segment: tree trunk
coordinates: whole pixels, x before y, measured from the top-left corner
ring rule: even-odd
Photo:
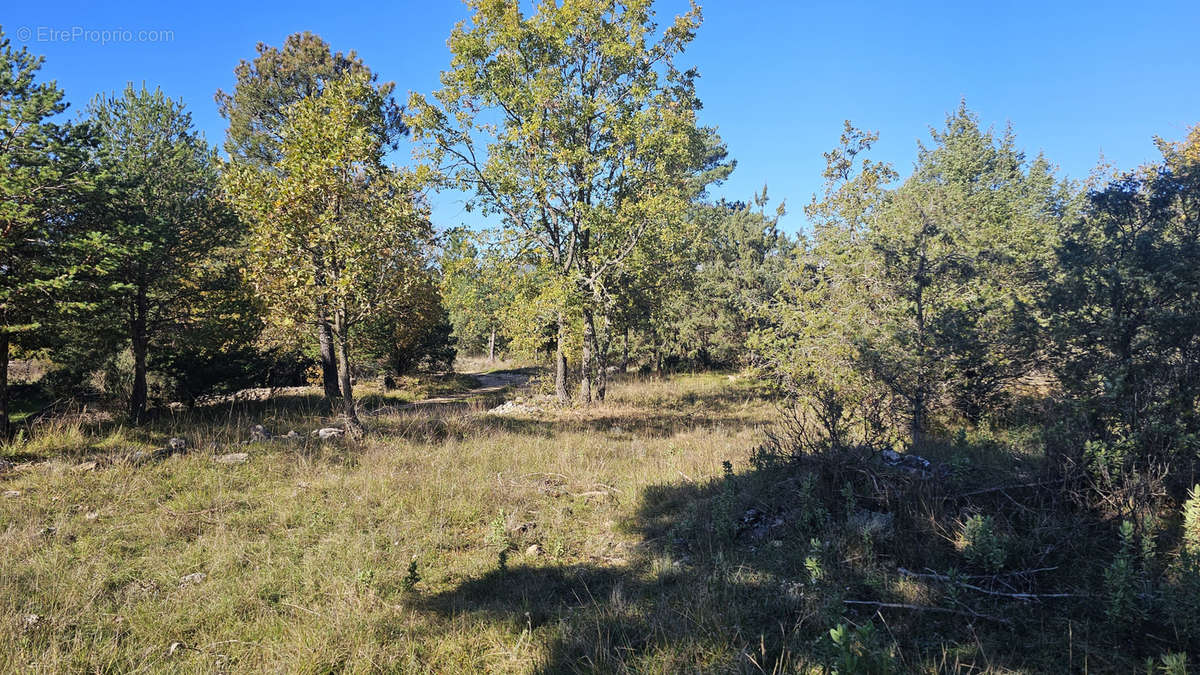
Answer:
[[[6,330],[0,329],[0,440],[10,437],[12,430],[9,423],[8,402],[8,370],[10,347],[10,336]]]
[[[567,365],[564,347],[565,331],[565,323],[563,315],[560,312],[557,319],[558,323],[558,329],[556,341],[556,348],[555,359],[556,367],[555,386],[557,398],[561,404],[568,404],[570,400],[566,382]]]
[[[329,317],[329,310],[327,300],[320,292],[317,297],[316,310],[317,327],[324,394],[332,410],[332,402],[341,396],[338,382],[339,375],[334,342]],[[313,251],[312,260],[315,272],[314,277],[316,286],[323,289],[326,285],[326,272],[320,252]]]
[[[325,398],[331,403],[342,395],[338,382],[339,374],[338,366],[331,326],[322,309],[319,314],[317,326],[324,393]]]
[[[488,345],[488,363],[495,363],[495,351],[496,331],[494,327],[491,330]]]
[[[629,362],[629,328],[627,324],[624,328],[623,350],[621,367],[622,373],[628,372]]]
[[[338,371],[342,395],[343,413],[345,420],[347,433],[356,436],[362,433],[363,427],[357,415],[356,406],[351,383],[352,374],[349,356],[348,333],[344,318],[339,313],[335,318],[336,346]]]
[[[131,320],[131,349],[134,363],[133,384],[129,404],[129,422],[136,426],[145,423],[147,396],[147,368],[146,364],[148,347],[147,326],[147,315],[148,311],[147,290],[143,284],[137,288]]]
[[[601,339],[601,333],[596,330],[594,315],[590,319],[596,378],[596,388],[595,397],[597,401],[603,402],[606,398],[608,370],[608,342]],[[606,320],[603,324],[607,329],[610,324]]]
[[[593,364],[593,348],[595,339],[593,317],[591,309],[583,309],[584,321],[580,368],[581,378],[579,397],[580,402],[585,405],[592,403],[591,378]]]

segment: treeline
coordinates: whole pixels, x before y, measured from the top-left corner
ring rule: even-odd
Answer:
[[[384,368],[402,372],[421,366],[447,369],[454,356],[445,310],[441,307],[431,228],[421,177],[388,164],[384,156],[407,130],[389,84],[380,82],[354,53],[335,53],[319,37],[306,33],[291,36],[281,49],[259,44],[257,56],[238,65],[235,91],[216,93],[221,114],[229,121],[224,161],[197,131],[183,104],[145,86],[94,98],[77,121],[64,121],[64,92],[41,77],[42,59],[0,41],[0,151],[5,169],[0,192],[0,431],[9,433],[8,361],[14,356],[49,358],[53,365],[41,387],[55,397],[98,390],[126,400],[130,422],[143,423],[153,406],[256,385],[302,384],[309,368],[331,401],[340,400],[349,425],[358,426],[352,387],[355,376]]]
[[[1140,480],[1163,481],[1178,498],[1194,479],[1199,450],[1196,375],[1200,366],[1200,273],[1194,264],[1200,245],[1200,127],[1179,144],[1158,140],[1162,161],[1124,172],[1097,173],[1082,185],[1060,180],[1045,157],[1028,158],[1016,145],[1011,129],[998,134],[982,129],[975,116],[962,105],[920,150],[914,172],[901,180],[892,168],[865,158],[876,137],[847,125],[840,147],[827,155],[826,189],[807,209],[814,224],[771,305],[777,324],[752,336],[765,368],[809,407],[808,418],[821,423],[825,448],[898,443],[917,448],[928,434],[948,439],[956,429],[1043,421],[1046,451],[1105,486]],[[1042,414],[1030,418],[1029,402],[1037,401]]]

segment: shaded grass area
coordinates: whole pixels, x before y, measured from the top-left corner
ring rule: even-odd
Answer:
[[[317,425],[304,405],[255,408],[236,418],[190,418],[184,428],[158,421],[151,433],[186,435],[206,450],[138,468],[119,463],[86,470],[78,454],[37,450],[38,464],[0,477],[0,487],[20,493],[0,500],[0,630],[12,638],[0,645],[0,669],[150,671],[661,672],[1128,672],[1156,654],[1154,641],[1112,633],[1095,598],[1115,542],[1110,525],[1054,505],[1042,461],[1025,435],[1006,439],[973,433],[922,451],[950,470],[936,481],[917,479],[865,457],[786,459],[761,450],[777,411],[765,388],[746,378],[696,375],[616,382],[606,403],[580,411],[534,398],[535,415],[482,415],[494,400],[386,412],[370,419],[374,434],[362,443],[239,444],[251,459],[228,467],[211,461],[254,418],[281,430],[289,423]],[[998,570],[963,547],[960,524],[979,514],[991,516],[1006,542]],[[962,584],[1001,593],[1069,591],[1073,597],[1026,600],[974,591]],[[78,430],[90,448],[127,442],[95,437]],[[839,624],[847,630],[839,643],[829,633]]]

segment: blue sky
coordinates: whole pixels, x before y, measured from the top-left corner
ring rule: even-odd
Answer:
[[[705,21],[684,61],[699,68],[703,123],[718,126],[739,166],[717,195],[745,199],[767,182],[773,199],[787,198],[791,210],[783,225],[792,232],[805,226],[801,208],[821,183],[822,153],[836,144],[844,118],[882,134],[874,156],[906,172],[915,158],[917,142],[964,98],[988,125],[1013,124],[1020,143],[1031,155],[1041,150],[1069,176],[1082,179],[1102,155],[1120,167],[1130,167],[1154,158],[1153,135],[1176,139],[1200,119],[1200,2],[1168,1],[1151,3],[1069,2],[826,3],[711,0],[702,3]],[[403,91],[431,92],[450,57],[445,42],[452,25],[467,14],[458,0],[377,3],[326,2],[154,3],[147,2],[11,3],[0,16],[6,35],[47,58],[44,75],[57,80],[78,111],[97,93],[122,89],[127,82],[161,86],[171,97],[183,99],[211,143],[223,142],[225,126],[213,101],[214,90],[233,86],[232,69],[241,58],[252,58],[257,41],[278,45],[289,33],[312,29],[340,50],[356,49],[370,67]],[[433,196],[435,222],[440,226],[477,223],[477,216],[463,212],[460,195]],[[686,0],[659,0],[660,24],[686,9]],[[134,41],[101,44],[99,30],[129,30]],[[169,39],[138,41],[140,31],[170,31]]]

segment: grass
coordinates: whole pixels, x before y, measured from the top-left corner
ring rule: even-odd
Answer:
[[[616,381],[606,402],[584,409],[559,408],[545,398],[517,396],[537,411],[503,416],[481,414],[502,397],[403,408],[396,393],[379,393],[363,443],[247,442],[249,425],[261,422],[277,433],[329,424],[309,395],[235,404],[156,420],[148,429],[133,430],[75,417],[3,450],[26,465],[1,477],[0,518],[0,633],[0,671],[359,672],[839,672],[1127,672],[1171,650],[1137,637],[1138,648],[1106,628],[1095,599],[1114,540],[1103,522],[1041,515],[1045,490],[972,493],[983,486],[1036,480],[1040,458],[1027,434],[1001,438],[973,433],[928,448],[926,455],[953,467],[950,475],[930,483],[834,460],[782,462],[758,451],[779,412],[766,389],[748,377],[707,374]],[[196,451],[137,468],[118,459],[132,447],[157,448],[172,434],[187,438]],[[1079,591],[1079,597],[1031,602],[983,594],[970,588],[1024,590],[1032,585]],[[211,457],[236,450],[250,453],[246,464],[218,465]],[[1097,541],[1084,565],[1074,564],[1079,540]]]
[[[586,625],[571,625],[575,605],[588,605],[586,584],[575,588],[571,569],[615,579],[629,572],[640,538],[622,527],[646,487],[663,481],[702,480],[720,470],[721,460],[742,458],[757,441],[771,409],[748,389],[743,397],[721,377],[697,377],[671,383],[637,383],[618,388],[608,404],[583,411],[553,410],[535,419],[493,418],[455,412],[432,439],[405,432],[430,422],[396,413],[371,420],[380,432],[364,444],[236,445],[252,457],[246,465],[214,465],[210,454],[228,451],[252,421],[261,421],[277,432],[306,420],[305,402],[241,412],[237,419],[191,419],[178,428],[161,419],[145,434],[118,428],[99,439],[84,425],[67,426],[7,452],[38,462],[0,480],[19,496],[0,499],[0,546],[7,560],[0,573],[0,630],[11,637],[0,650],[0,671],[34,667],[45,670],[352,670],[527,671],[552,665],[552,646]],[[182,435],[204,450],[138,468],[118,462],[80,471],[80,462],[129,445],[152,447],[168,434]],[[494,584],[526,610],[492,612],[489,588],[478,585],[496,573],[500,548],[506,549],[512,582]],[[580,595],[570,600],[533,578],[541,571]],[[420,579],[412,588],[404,580],[414,559]],[[658,415],[652,407],[670,399],[681,403]],[[180,581],[197,572],[206,576],[198,584]],[[313,418],[303,430],[325,423]]]

